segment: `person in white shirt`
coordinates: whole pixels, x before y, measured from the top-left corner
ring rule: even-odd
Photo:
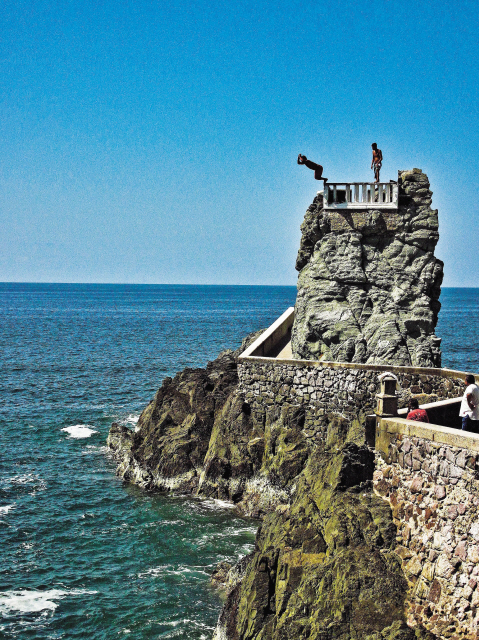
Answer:
[[[460,415],[462,418],[462,430],[478,433],[479,419],[479,387],[475,383],[475,379],[473,375],[467,375],[465,381],[466,389],[463,396],[460,409]]]

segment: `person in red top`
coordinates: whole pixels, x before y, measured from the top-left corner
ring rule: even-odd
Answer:
[[[415,398],[410,398],[408,405],[409,412],[407,416],[407,420],[412,420],[429,423],[427,412],[423,409],[419,408],[418,400]]]

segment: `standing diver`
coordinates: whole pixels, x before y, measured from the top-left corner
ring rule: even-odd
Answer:
[[[375,179],[375,183],[379,183],[380,170],[382,166],[383,155],[381,150],[377,148],[377,143],[372,143],[372,160],[371,167],[374,171]]]

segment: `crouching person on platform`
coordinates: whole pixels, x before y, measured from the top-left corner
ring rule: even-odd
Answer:
[[[478,433],[479,407],[479,388],[475,383],[475,379],[473,375],[467,375],[465,378],[466,389],[463,396],[460,409],[460,415],[462,418],[462,430]]]

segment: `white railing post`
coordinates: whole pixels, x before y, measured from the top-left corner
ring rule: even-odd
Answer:
[[[324,208],[341,209],[350,208],[355,209],[359,209],[363,206],[366,208],[383,207],[389,209],[396,209],[398,205],[398,185],[395,183],[345,183],[330,183],[324,186],[323,195],[323,204]]]

